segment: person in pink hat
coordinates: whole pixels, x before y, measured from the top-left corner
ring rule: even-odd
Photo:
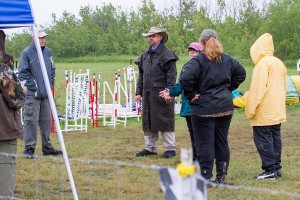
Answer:
[[[173,97],[175,97],[181,95],[181,101],[182,105],[180,111],[180,116],[186,118],[187,126],[189,131],[193,153],[193,161],[196,161],[197,159],[196,149],[194,140],[192,124],[191,119],[191,111],[190,104],[186,98],[180,83],[181,74],[180,74],[178,82],[173,86],[171,86],[160,92],[160,97],[164,98],[167,101]],[[188,47],[188,52],[190,59],[196,56],[201,52],[203,48],[201,44],[197,42],[192,42]]]
[[[202,45],[200,43],[196,42],[192,42],[189,46],[188,49],[189,57],[191,58],[197,56],[203,49]]]

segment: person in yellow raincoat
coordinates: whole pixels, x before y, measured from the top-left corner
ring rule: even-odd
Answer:
[[[287,72],[286,67],[281,60],[273,56],[274,52],[274,48],[272,36],[268,32],[259,37],[251,47],[250,52],[252,60],[255,65],[253,71],[251,84],[245,109],[246,117],[250,119],[251,126],[253,126],[253,130],[254,142],[261,159],[263,172],[255,176],[254,179],[275,179],[281,176],[281,153],[282,149],[281,134],[281,123],[286,121],[286,108],[285,104],[286,90],[286,78]]]

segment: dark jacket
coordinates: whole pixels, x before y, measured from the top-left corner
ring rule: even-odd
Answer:
[[[16,110],[9,108],[7,102],[4,100],[1,88],[0,90],[0,109],[2,114],[0,116],[0,140],[13,140],[19,138],[21,138],[23,135],[23,131],[20,116],[17,110]]]
[[[163,98],[159,97],[159,92],[170,86],[175,84],[176,80],[177,73],[176,68],[176,62],[179,58],[173,52],[162,43],[157,49],[153,50],[148,50],[141,55],[135,63],[139,66],[139,73],[136,92],[136,95],[140,95],[143,97],[142,104],[142,115],[143,131],[174,131],[174,127],[175,123],[174,118],[174,106],[175,100],[172,104],[167,104]]]
[[[16,109],[12,109],[8,107],[11,106],[12,102],[10,98],[10,95],[12,95],[13,90],[8,90],[3,86],[4,82],[3,75],[7,76],[7,77],[11,78],[13,71],[9,66],[5,59],[5,56],[9,56],[9,55],[5,53],[5,34],[2,29],[1,31],[0,29],[0,112],[1,110],[0,119],[0,140],[14,140],[23,136],[23,132],[20,115]],[[15,87],[15,84],[13,87],[9,87],[10,89]]]
[[[10,97],[9,93],[13,92],[11,91],[6,89],[2,84],[4,84],[4,78],[0,79],[1,83],[0,84],[0,108],[1,112],[0,119],[0,140],[13,140],[19,138],[23,136],[23,132],[20,115],[16,109],[11,108],[9,108],[13,106],[9,105],[12,103]],[[1,77],[5,75],[9,74],[8,71],[12,72],[12,71],[6,64],[0,63],[0,67]],[[12,86],[10,87],[14,87],[16,86]]]
[[[36,47],[33,41],[23,52],[20,59],[20,64],[18,70],[19,74],[18,76],[20,81],[26,80],[25,86],[26,86],[28,90],[26,94],[26,97],[34,97],[37,99],[44,99],[48,98],[46,87],[44,81]],[[46,68],[51,87],[54,85],[55,71],[53,58],[52,53],[52,51],[48,48],[46,46],[42,53],[44,58]]]
[[[185,94],[187,98],[191,101],[196,94],[200,94],[199,98],[192,103],[191,104],[191,115],[207,115],[216,114],[232,110],[234,109],[232,98],[230,92],[238,88],[239,85],[245,80],[246,76],[246,72],[242,65],[236,60],[224,53],[221,58],[221,62],[213,61],[209,61],[203,52],[195,57],[189,60],[185,66],[182,72],[181,83]]]

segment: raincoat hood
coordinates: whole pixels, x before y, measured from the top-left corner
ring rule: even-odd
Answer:
[[[250,50],[250,55],[254,64],[256,65],[259,61],[262,58],[266,56],[273,56],[274,52],[274,48],[272,36],[268,33],[265,33],[259,37],[251,47]]]

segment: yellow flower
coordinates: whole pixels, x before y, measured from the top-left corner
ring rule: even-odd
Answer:
[[[188,165],[181,163],[177,166],[177,168],[176,169],[181,177],[185,177],[184,178],[195,173],[195,166],[193,165]]]

